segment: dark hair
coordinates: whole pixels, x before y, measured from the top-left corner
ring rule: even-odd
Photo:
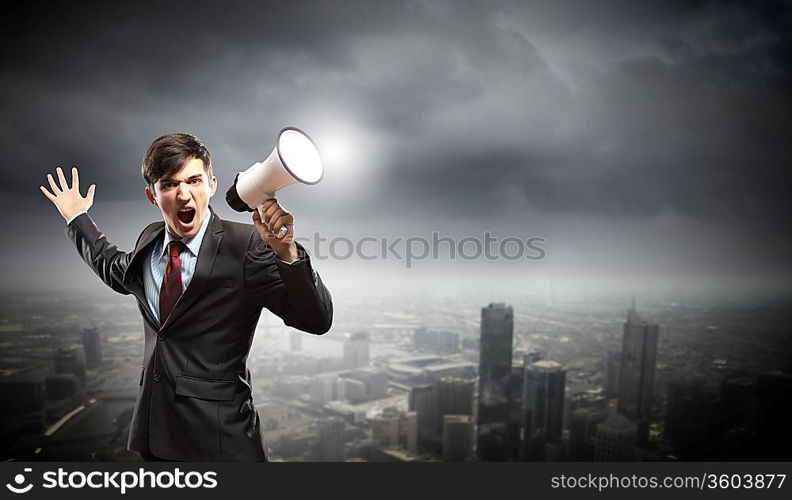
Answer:
[[[192,158],[200,159],[203,163],[205,172],[211,179],[212,173],[211,158],[210,153],[197,137],[190,134],[178,133],[180,134],[165,134],[154,140],[147,149],[142,161],[142,176],[152,191],[156,182],[160,179],[174,175]]]

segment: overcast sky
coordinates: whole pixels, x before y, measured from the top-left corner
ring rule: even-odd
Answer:
[[[318,186],[290,186],[278,198],[297,216],[297,234],[356,239],[365,236],[430,236],[433,230],[451,236],[545,237],[545,261],[422,262],[407,270],[398,262],[321,261],[316,264],[331,286],[353,276],[362,283],[379,274],[412,282],[442,281],[453,286],[472,286],[485,277],[503,277],[513,285],[569,281],[616,282],[632,287],[658,282],[707,286],[788,285],[792,276],[791,194],[792,54],[789,2],[530,2],[409,2],[159,2],[93,7],[74,2],[51,5],[30,2],[4,13],[0,47],[2,53],[0,137],[4,163],[0,220],[7,233],[0,243],[3,288],[95,286],[63,234],[63,219],[37,189],[54,166],[79,166],[83,184],[98,184],[92,216],[120,247],[130,249],[141,229],[160,214],[144,201],[139,162],[150,141],[165,132],[191,132],[209,147],[220,187],[212,205],[223,217],[246,220],[226,207],[222,196],[236,173],[269,155],[279,128],[298,125],[316,140],[326,161],[326,177]]]

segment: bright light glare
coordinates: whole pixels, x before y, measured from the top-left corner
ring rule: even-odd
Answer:
[[[336,133],[336,134],[321,137],[322,154],[327,165],[335,171],[341,168],[345,167],[354,162],[356,152],[352,145],[355,140],[351,138],[351,134]]]
[[[363,182],[371,181],[377,170],[379,157],[376,138],[369,132],[344,123],[334,123],[326,126],[317,126],[314,138],[321,151],[325,169],[333,175],[328,177],[328,183],[331,177],[340,181],[344,186],[345,191]],[[359,182],[348,183],[351,175]]]
[[[283,132],[280,136],[278,144],[279,152],[283,161],[294,176],[304,183],[316,183],[321,179],[323,171],[322,161],[318,150],[307,136],[295,130],[289,129]]]

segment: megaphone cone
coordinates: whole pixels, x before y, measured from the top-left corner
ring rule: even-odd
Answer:
[[[226,200],[230,207],[239,212],[251,211],[269,199],[274,198],[277,191],[286,186],[297,183],[316,184],[323,178],[324,169],[318,149],[312,140],[302,131],[293,127],[288,127],[281,130],[277,137],[275,148],[265,160],[256,163],[244,171],[237,174],[234,183],[226,193]]]

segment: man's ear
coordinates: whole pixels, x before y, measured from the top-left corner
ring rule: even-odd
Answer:
[[[212,176],[209,185],[210,183],[210,192],[209,197],[213,196],[215,194],[217,187],[217,180],[215,176]]]
[[[148,185],[145,188],[145,193],[147,198],[151,204],[156,206],[157,204],[156,199],[154,195],[150,189]]]

